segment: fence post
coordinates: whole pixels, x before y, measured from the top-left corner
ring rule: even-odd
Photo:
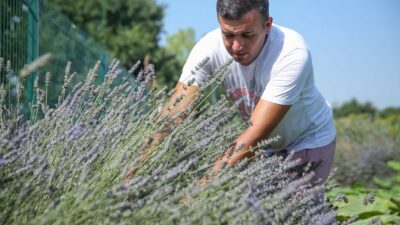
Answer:
[[[28,20],[28,29],[27,36],[28,34],[27,43],[27,59],[26,59],[28,64],[35,60],[38,56],[39,48],[39,25],[38,27],[39,21],[39,0],[31,0],[28,6],[30,10],[29,9]],[[30,75],[27,80],[27,85],[26,90],[27,96],[27,101],[28,103],[32,102],[33,92],[33,85],[35,78],[37,75],[36,71],[35,73]]]

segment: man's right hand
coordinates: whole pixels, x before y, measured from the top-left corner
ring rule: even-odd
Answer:
[[[197,95],[198,87],[194,85],[188,86],[181,82],[176,85],[176,90],[167,103],[161,111],[160,116],[168,116],[169,120],[173,118],[182,111],[186,109],[195,99]],[[139,162],[135,165],[131,165],[127,171],[124,176],[124,181],[127,182],[132,179],[137,170],[148,160],[155,148],[170,132],[174,124],[181,122],[185,115],[183,115],[179,120],[167,122],[167,129],[162,133],[156,133],[150,143],[146,145],[140,158],[141,158]],[[178,103],[177,101],[178,97],[180,99]]]

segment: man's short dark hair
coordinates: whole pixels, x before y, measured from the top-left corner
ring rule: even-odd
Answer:
[[[230,20],[236,20],[240,19],[243,15],[254,9],[256,9],[262,16],[265,20],[267,20],[269,16],[269,1],[267,0],[217,0],[217,15],[225,19]]]

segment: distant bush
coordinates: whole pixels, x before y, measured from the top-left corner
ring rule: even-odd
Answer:
[[[391,176],[394,172],[387,168],[386,162],[390,160],[395,160],[400,161],[400,116],[392,116],[385,118],[374,117],[364,114],[362,115],[351,115],[345,118],[340,118],[336,119],[337,135],[337,149],[334,164],[338,169],[336,179],[340,184],[347,185],[351,185],[356,183],[360,183],[368,187],[375,186],[371,181],[374,176],[381,177]]]
[[[371,117],[375,117],[378,116],[382,118],[386,118],[392,116],[400,116],[400,107],[388,107],[381,110],[377,109],[371,102],[360,103],[357,99],[354,98],[340,105],[336,106],[333,107],[333,110],[335,118],[339,118],[346,117],[352,115],[367,115]]]
[[[361,103],[355,99],[351,99],[350,101],[345,102],[341,105],[333,108],[334,115],[336,118],[345,117],[346,117],[352,114],[363,114],[373,116],[379,111],[375,107],[371,102]]]

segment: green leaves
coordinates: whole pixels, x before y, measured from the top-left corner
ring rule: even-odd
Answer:
[[[163,26],[164,10],[164,6],[159,4],[154,0],[129,0],[125,1],[113,0],[77,0],[70,4],[66,4],[64,0],[48,0],[52,5],[58,9],[77,25],[92,37],[114,57],[119,59],[122,65],[128,68],[137,60],[148,61],[144,64],[152,63],[157,65],[157,81],[162,86],[167,85],[171,88],[175,85],[179,78],[182,66],[179,61],[182,57],[180,52],[170,51],[158,44]],[[193,40],[186,39],[185,42],[190,44]],[[59,49],[50,49],[56,51]],[[80,49],[78,47],[73,49]]]
[[[389,161],[387,164],[387,165],[389,168],[398,172],[400,172],[400,162],[394,161]]]
[[[167,51],[171,53],[172,54],[176,54],[178,62],[179,62],[180,66],[183,66],[191,50],[195,44],[195,32],[193,29],[189,28],[187,29],[181,30],[175,34],[173,34],[167,37],[166,42],[167,40],[167,45],[166,47]]]
[[[334,205],[338,207],[338,220],[343,222],[353,217],[358,215],[359,221],[353,224],[365,224],[373,218],[378,217],[382,219],[382,221],[391,222],[399,221],[400,219],[398,207],[392,198],[394,197],[394,193],[391,193],[387,191],[379,190],[372,190],[361,188],[354,189],[350,188],[338,188],[328,193],[329,196],[335,196],[336,193],[343,193],[349,199],[348,203],[342,202],[338,202]],[[365,205],[365,201],[366,193],[370,191],[376,191],[375,202]]]
[[[335,202],[334,205],[338,207],[338,220],[342,222],[350,219],[357,215],[358,221],[350,224],[367,224],[372,221],[376,222],[380,221],[384,224],[400,224],[400,187],[399,176],[395,177],[385,179],[374,177],[373,181],[380,189],[365,188],[361,185],[354,185],[349,188],[338,188],[328,193],[329,196],[333,197],[342,192],[348,199],[348,203],[342,202]],[[390,168],[397,171],[400,169],[400,163],[396,161],[389,161],[386,165]]]

